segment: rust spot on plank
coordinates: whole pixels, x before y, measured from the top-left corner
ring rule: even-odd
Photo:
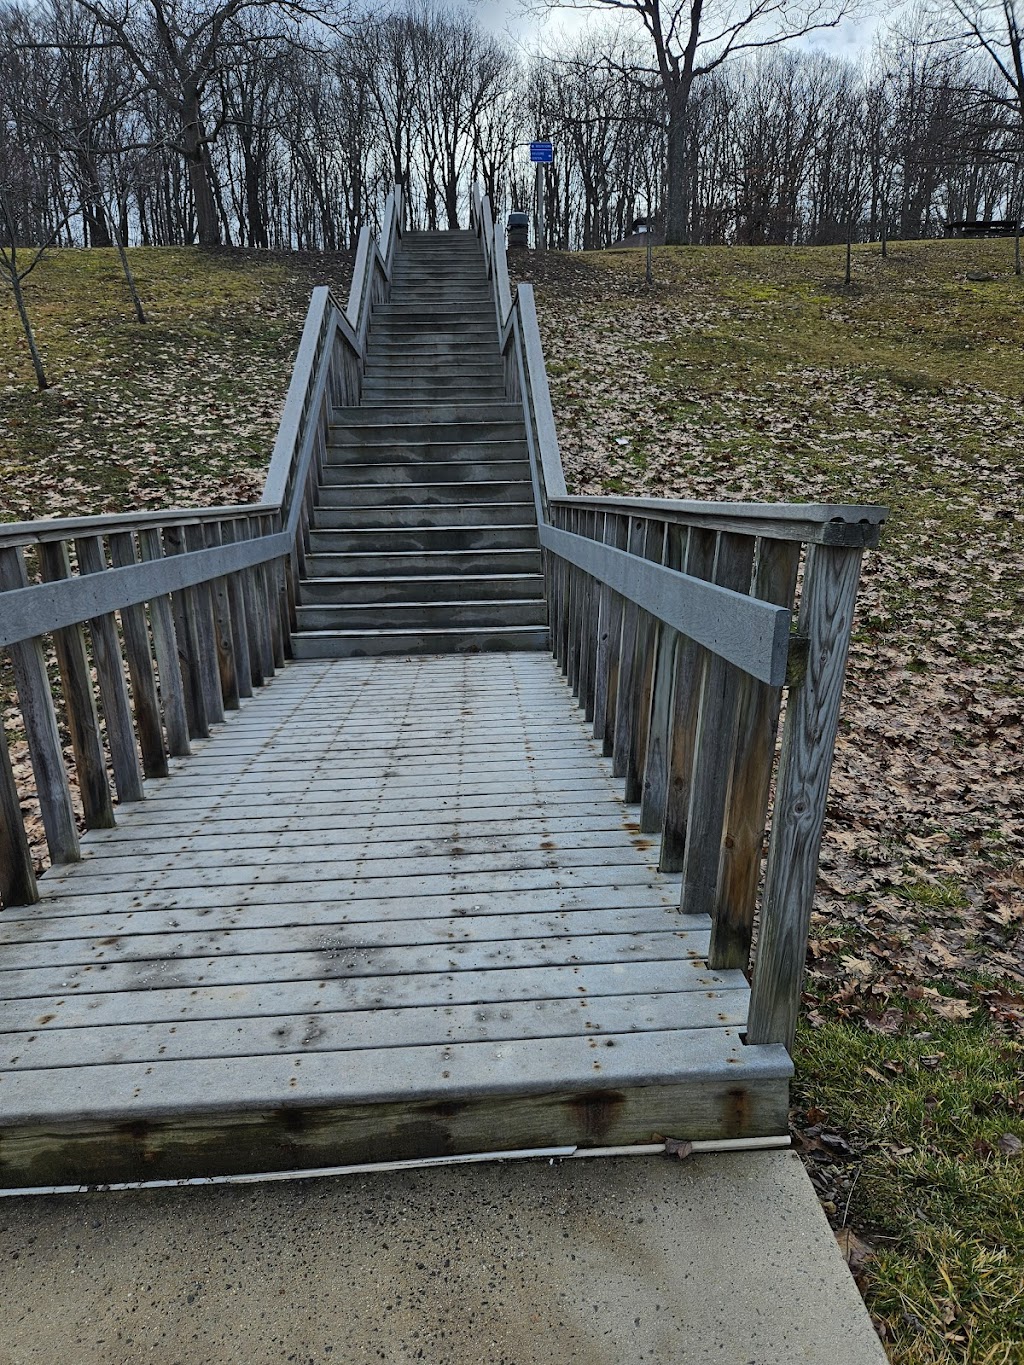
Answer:
[[[724,1135],[732,1137],[744,1136],[748,1132],[752,1115],[751,1099],[745,1088],[735,1087],[728,1091],[723,1100]]]

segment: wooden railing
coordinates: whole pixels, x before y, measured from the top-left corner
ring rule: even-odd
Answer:
[[[710,966],[745,969],[752,979],[747,1041],[793,1043],[844,677],[863,550],[877,544],[887,511],[875,506],[787,505],[567,496],[531,286],[523,283],[510,298],[503,235],[495,229],[486,199],[475,193],[472,220],[483,247],[493,293],[510,400],[522,401],[542,548],[553,651],[625,789],[625,800],[640,804],[640,831],[660,835],[660,867],[682,875],[681,909],[712,918]],[[776,757],[778,727],[784,712],[780,754]]]
[[[344,312],[326,287],[313,290],[262,499],[254,504],[0,525],[0,646],[9,652],[50,861],[73,862],[81,856],[70,782],[62,747],[62,727],[70,738],[85,828],[109,827],[115,822],[108,769],[120,802],[143,800],[143,777],[166,776],[169,756],[187,756],[191,739],[200,738],[283,665],[289,654],[298,580],[303,572],[309,522],[334,408],[359,403],[371,307],[387,297],[401,226],[401,196],[398,188],[388,199],[380,245],[365,227],[360,235],[348,308]],[[0,904],[28,904],[38,899],[33,859],[5,734],[0,727]],[[52,641],[63,704],[56,706],[47,664],[46,642]]]

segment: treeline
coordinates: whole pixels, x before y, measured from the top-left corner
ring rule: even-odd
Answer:
[[[393,180],[404,181],[413,226],[465,226],[469,185],[479,178],[500,212],[531,204],[532,178],[524,144],[542,134],[554,139],[557,155],[546,176],[549,246],[603,247],[621,238],[635,220],[660,217],[666,197],[667,111],[663,87],[647,74],[639,39],[625,44],[603,29],[542,59],[526,59],[466,13],[426,3],[329,24],[327,12],[247,0],[142,0],[120,7],[93,0],[53,0],[45,5],[0,8],[0,240],[37,244],[48,239],[80,245],[222,243],[259,248],[337,249],[352,244],[361,222],[374,219]],[[1000,102],[996,72],[968,52],[889,32],[862,64],[799,49],[772,48],[735,57],[695,83],[686,118],[683,193],[687,239],[699,243],[811,243],[934,235],[948,219],[1017,215],[1024,187],[1022,130]]]

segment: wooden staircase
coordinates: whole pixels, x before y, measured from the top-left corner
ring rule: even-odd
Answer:
[[[548,638],[535,509],[522,408],[507,401],[493,307],[482,255],[475,234],[468,231],[407,233],[395,261],[391,300],[372,311],[360,406],[336,410],[311,522],[305,577],[301,578],[294,652],[300,659],[546,649]]]

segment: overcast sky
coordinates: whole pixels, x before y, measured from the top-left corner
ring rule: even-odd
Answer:
[[[520,0],[462,0],[466,7],[493,31],[510,35],[525,49],[545,48],[549,43],[555,43],[560,35],[580,33],[596,24],[613,22],[611,10],[606,19],[598,7],[574,9],[568,6],[553,10],[542,16],[527,12]],[[798,41],[800,45],[847,57],[855,58],[866,52],[881,21],[877,16],[846,21],[834,29],[825,29]]]

